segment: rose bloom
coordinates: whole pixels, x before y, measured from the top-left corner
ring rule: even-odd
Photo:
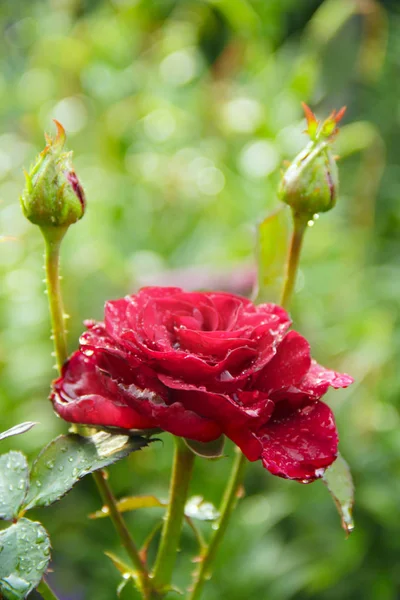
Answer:
[[[64,365],[61,377],[54,382],[51,398],[56,412],[65,420],[76,423],[127,429],[159,429],[193,440],[209,442],[224,434],[236,443],[250,461],[261,459],[264,466],[273,474],[306,482],[319,478],[337,456],[338,437],[333,415],[329,407],[320,400],[329,387],[339,388],[348,386],[353,378],[324,368],[311,359],[309,344],[299,333],[289,330],[291,322],[285,310],[274,304],[255,305],[244,297],[222,292],[185,292],[178,288],[149,287],[141,289],[137,294],[106,303],[104,323],[86,321],[87,331],[80,337],[80,347]]]

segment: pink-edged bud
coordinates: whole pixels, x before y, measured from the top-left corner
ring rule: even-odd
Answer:
[[[291,207],[296,214],[312,217],[316,213],[325,212],[334,207],[337,199],[339,184],[338,171],[335,158],[331,149],[331,144],[338,131],[337,125],[345,113],[345,106],[339,112],[333,111],[325,121],[319,122],[309,107],[303,104],[308,126],[306,131],[311,139],[307,146],[297,155],[284,174],[278,191],[280,199]]]
[[[65,130],[58,121],[54,121],[57,128],[57,134],[54,139],[45,135],[47,144],[29,173],[25,172],[26,185],[21,197],[21,204],[24,215],[33,223],[41,227],[67,227],[77,221],[83,216],[85,209],[85,198],[83,189],[72,165],[72,152],[63,152],[66,137]]]

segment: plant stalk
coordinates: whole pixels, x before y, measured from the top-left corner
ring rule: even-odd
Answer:
[[[153,571],[153,585],[155,589],[161,593],[166,592],[170,584],[178,550],[180,537],[184,515],[184,510],[187,498],[191,476],[192,474],[195,456],[192,452],[180,438],[175,437],[175,450],[168,507],[155,564]]]
[[[103,502],[108,509],[111,520],[120,538],[121,542],[129,556],[134,567],[137,577],[139,590],[141,591],[145,600],[150,600],[151,586],[147,570],[139,555],[137,548],[127,528],[124,520],[117,506],[117,502],[107,481],[106,474],[101,470],[93,473],[93,476]]]
[[[46,580],[43,578],[39,584],[37,588],[37,590],[41,595],[44,600],[58,600],[58,598],[51,588],[50,587]]]
[[[214,561],[220,544],[226,531],[232,513],[235,507],[239,488],[243,479],[246,463],[246,458],[237,447],[237,453],[221,504],[220,517],[217,523],[217,527],[208,546],[203,553],[199,569],[195,576],[194,584],[188,600],[199,600],[201,596],[205,582],[211,574]],[[285,277],[281,300],[281,304],[285,309],[289,305],[294,289],[302,246],[304,235],[307,227],[308,217],[293,213],[293,222],[294,226],[287,258]]]
[[[236,448],[236,455],[230,476],[223,497],[220,510],[220,517],[217,522],[216,527],[208,547],[202,557],[196,579],[188,600],[198,600],[201,596],[204,584],[207,579],[211,574],[214,561],[219,547],[225,534],[229,523],[230,517],[234,510],[237,501],[239,489],[242,481],[247,460],[238,447]]]
[[[52,334],[58,370],[61,372],[62,367],[68,356],[66,337],[65,316],[60,285],[59,264],[61,243],[68,227],[47,227],[41,229],[45,242],[45,259],[46,281],[49,306],[52,330]]]
[[[280,303],[283,308],[288,308],[294,290],[302,245],[309,217],[303,215],[299,215],[293,212],[293,231],[288,252],[283,290]]]
[[[61,374],[62,367],[68,356],[64,309],[62,299],[59,270],[60,248],[62,240],[68,227],[41,227],[45,242],[45,258],[46,280],[54,346],[58,370]],[[137,580],[144,599],[150,598],[151,583],[147,569],[140,558],[139,553],[122,517],[117,508],[116,501],[104,471],[99,471],[92,474],[104,503],[108,508],[111,519],[123,545],[127,552],[137,573]]]

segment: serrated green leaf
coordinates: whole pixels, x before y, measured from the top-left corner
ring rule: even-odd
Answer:
[[[50,542],[47,532],[40,523],[31,521],[22,517],[17,523],[0,532],[0,547],[1,551],[0,572],[0,591],[7,600],[17,600],[25,598],[39,583],[48,565],[50,558]]]
[[[354,528],[352,513],[354,501],[354,486],[350,470],[348,465],[344,458],[339,454],[336,460],[325,472],[322,478],[330,493],[334,500],[341,518],[342,526],[346,533],[350,534]]]
[[[207,458],[211,459],[215,458],[219,458],[223,456],[224,445],[226,436],[222,435],[218,438],[210,442],[201,442],[194,440],[184,438],[184,442],[190,449],[194,454],[203,458]]]
[[[220,514],[213,504],[204,500],[203,496],[194,496],[188,500],[185,506],[184,513],[188,518],[195,519],[205,521],[213,521],[217,519],[220,515]]]
[[[0,434],[0,440],[2,440],[12,436],[19,435],[26,432],[36,425],[38,423],[34,422],[24,422],[9,429],[1,433]]]
[[[86,475],[111,464],[125,457],[134,451],[146,446],[150,441],[143,438],[118,435],[103,432],[99,432],[90,437],[84,437],[77,434],[72,434],[59,436],[44,448],[35,461],[31,470],[30,487],[25,504],[25,510],[35,507],[47,506],[58,500],[70,490],[77,481]]]
[[[28,490],[29,474],[29,470],[26,458],[21,452],[11,451],[0,456],[0,519],[7,520],[11,520],[16,517],[22,504]]]
[[[258,227],[257,248],[258,277],[257,282],[256,302],[259,303],[277,301],[279,297],[279,292],[282,286],[282,281],[288,245],[290,228],[290,209],[287,207],[283,207],[262,221]]]

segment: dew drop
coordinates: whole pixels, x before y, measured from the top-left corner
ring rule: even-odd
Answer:
[[[36,541],[35,539],[36,544],[40,544],[44,542],[46,538],[43,532],[39,530],[38,532],[37,530]]]
[[[54,467],[54,460],[50,460],[46,462],[46,467],[50,470],[52,470]]]
[[[68,461],[72,463],[74,461],[73,457],[69,457],[68,460]]]
[[[62,472],[64,469],[64,468],[62,465],[58,467],[58,471]]]
[[[62,446],[60,449],[62,453],[68,452],[66,451],[68,450],[67,446]]]
[[[36,570],[38,571],[42,571],[46,568],[47,564],[47,562],[49,561],[45,560],[40,562],[36,565]]]
[[[9,491],[13,491],[14,488],[12,484],[11,483],[8,487]]]
[[[36,486],[39,487],[43,486],[42,485],[42,484],[38,479],[36,482]]]
[[[314,219],[313,221],[312,219],[308,221],[307,224],[309,227],[315,226],[314,225]]]

